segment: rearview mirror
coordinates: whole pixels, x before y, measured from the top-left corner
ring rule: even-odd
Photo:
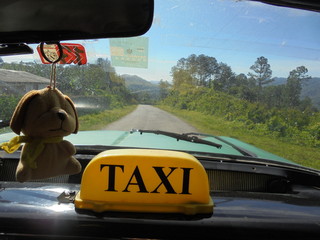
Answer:
[[[150,28],[153,17],[153,9],[154,5],[153,0],[54,0],[6,0],[1,1],[0,12],[0,43],[6,44],[15,43],[29,43],[48,42],[66,40],[89,39],[117,37],[126,37],[142,35]]]

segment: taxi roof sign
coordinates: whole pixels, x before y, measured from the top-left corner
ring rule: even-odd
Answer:
[[[105,151],[95,156],[87,166],[83,173],[80,191],[75,198],[75,208],[80,209],[91,210],[95,212],[106,212],[110,211],[123,212],[171,213],[181,213],[186,215],[209,214],[213,213],[213,203],[209,193],[209,187],[208,178],[204,168],[198,160],[189,154],[181,152],[162,150],[138,149],[123,149],[119,150],[111,150]]]

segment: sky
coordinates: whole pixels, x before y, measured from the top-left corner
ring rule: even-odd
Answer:
[[[166,80],[170,82],[172,78],[170,74],[171,68],[176,65],[179,59],[186,58],[192,54],[202,54],[216,58],[218,62],[227,63],[237,75],[241,73],[247,74],[257,58],[261,56],[268,58],[274,77],[287,77],[290,71],[301,65],[308,67],[310,77],[320,77],[320,33],[319,29],[320,23],[320,13],[271,6],[262,3],[224,0],[211,1],[207,0],[156,0],[154,17],[151,29],[143,36],[148,38],[148,68],[115,67],[117,73],[137,75],[147,80],[152,81]],[[88,59],[92,62],[98,57],[111,59],[109,39],[98,40],[80,41],[86,47]],[[22,56],[2,57],[6,61],[19,61],[23,59],[39,60],[36,52],[33,56],[27,55]]]

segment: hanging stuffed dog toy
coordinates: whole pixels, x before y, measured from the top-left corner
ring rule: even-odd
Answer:
[[[8,152],[13,152],[24,142],[25,144],[22,150],[20,160],[16,172],[16,179],[20,182],[36,179],[42,179],[65,174],[75,174],[81,172],[81,165],[73,156],[75,153],[75,147],[69,142],[62,138],[72,133],[77,133],[78,129],[78,120],[76,111],[71,99],[67,96],[62,94],[59,90],[48,88],[40,90],[32,90],[22,97],[13,114],[10,124],[11,129],[18,135],[22,132],[24,136],[18,136],[12,139],[9,143],[3,144],[1,147]]]

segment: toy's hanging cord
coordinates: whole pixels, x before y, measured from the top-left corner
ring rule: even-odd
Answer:
[[[56,63],[60,61],[62,58],[63,54],[63,50],[61,45],[60,42],[51,43],[57,45],[59,50],[58,54],[58,58],[54,60],[49,59],[44,51],[44,44],[42,41],[40,44],[40,49],[41,53],[45,60],[51,63],[51,67],[50,82],[50,89],[51,87],[54,91],[56,87]]]
[[[55,90],[56,84],[56,63],[52,63],[51,66],[50,82],[50,89],[51,87],[54,91]]]

